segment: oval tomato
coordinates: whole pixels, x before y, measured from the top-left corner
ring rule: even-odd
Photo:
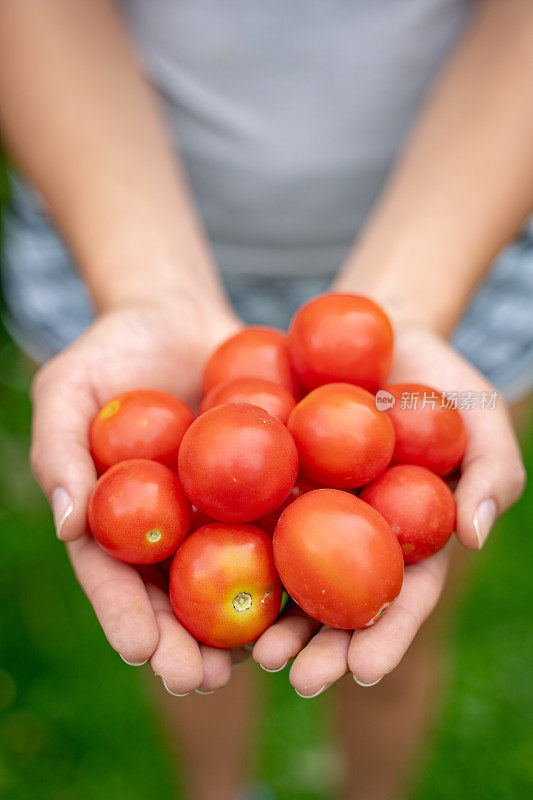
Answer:
[[[260,378],[238,378],[234,380],[215,385],[203,399],[200,409],[200,414],[218,405],[229,403],[246,403],[258,406],[277,418],[285,425],[289,415],[297,402],[287,388],[280,384]]]
[[[434,555],[447,543],[454,529],[456,514],[455,501],[451,491],[441,478],[425,468],[411,465],[397,465],[389,468],[361,491],[359,497],[380,512],[390,525],[400,544],[403,554],[405,564],[411,564]]]
[[[415,383],[403,383],[387,386],[384,390],[395,397],[395,404],[386,411],[395,429],[396,441],[392,464],[412,464],[424,467],[443,477],[449,474],[460,464],[464,454],[466,443],[466,430],[460,413],[456,408],[450,407],[444,393],[431,387]]]
[[[275,530],[273,542],[275,562],[280,577],[288,593],[301,608],[313,618],[329,626],[351,630],[370,626],[383,614],[400,593],[403,577],[403,558],[398,542],[386,520],[374,509],[352,494],[332,489],[319,489],[305,494],[290,505],[282,514]]]
[[[129,459],[144,458],[157,461],[173,469],[177,468],[179,447],[185,431],[194,419],[194,415],[184,402],[170,394],[159,390],[140,389],[124,393],[114,398],[102,407],[91,423],[89,434],[91,454],[99,474],[118,462]]]
[[[284,386],[293,394],[297,394],[298,389],[289,358],[287,338],[282,331],[266,327],[247,327],[226,340],[213,352],[206,365],[203,377],[203,394],[205,395],[216,385],[233,379],[254,377],[266,379]]]
[[[173,554],[188,532],[191,520],[191,510],[180,485],[177,475],[167,467],[154,461],[139,459],[132,459],[113,466],[99,478],[90,497],[88,508],[88,521],[91,532],[103,549],[116,558],[132,564],[150,564],[164,560]]]
[[[187,538],[174,557],[170,574],[169,591],[171,604],[177,618],[196,640],[213,647],[224,648],[239,647],[254,641],[273,623],[280,611],[283,589],[274,565],[271,540],[265,532],[253,525],[210,523],[194,532]]]
[[[308,492],[321,487],[300,475],[297,479],[286,500],[277,508],[269,514],[259,519],[254,523],[270,535],[273,536],[276,525],[283,511],[294,501]]]
[[[368,482],[378,475],[389,463],[394,449],[394,430],[387,415],[377,410],[374,396],[360,387],[348,384],[328,384],[311,391],[295,408],[288,419],[288,427],[297,446],[301,470],[307,476],[314,481],[325,486],[342,489],[355,488]]]
[[[296,480],[298,469],[298,457],[293,439],[283,424],[262,409],[249,404],[226,404],[209,410],[196,419],[183,438],[179,455],[179,475],[185,493],[195,507],[212,518],[226,522],[249,522],[271,512],[285,500]]]
[[[393,334],[389,319],[381,307],[368,298],[356,295],[331,293],[315,298],[302,307],[293,318],[289,332],[289,350],[292,364],[300,383],[309,390],[330,382],[342,382],[356,384],[374,393],[386,379],[392,362]]]

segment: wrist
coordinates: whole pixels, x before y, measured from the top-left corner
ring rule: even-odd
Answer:
[[[159,293],[153,292],[144,297],[129,297],[100,310],[99,318],[128,314],[134,324],[139,313],[152,326],[159,329],[163,337],[171,344],[173,340],[177,345],[186,338],[191,357],[202,363],[222,341],[240,329],[243,324],[224,297],[217,297],[201,295],[197,292],[183,290]]]
[[[463,309],[468,299],[468,294],[461,295],[452,281],[442,280],[442,275],[432,274],[430,268],[417,267],[415,263],[396,260],[377,264],[370,261],[366,262],[354,256],[348,260],[340,272],[334,284],[335,291],[353,292],[368,296],[380,305],[388,315],[395,329],[415,328],[428,330],[440,336],[448,337],[460,318]]]

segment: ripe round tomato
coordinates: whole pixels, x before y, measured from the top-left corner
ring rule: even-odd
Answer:
[[[398,542],[386,520],[370,506],[352,494],[334,489],[319,489],[308,493],[293,502],[282,514],[275,530],[273,542],[276,567],[287,592],[300,607],[313,618],[329,626],[351,630],[370,626],[382,615],[399,594],[403,578],[403,558]]]
[[[129,459],[140,458],[155,460],[173,469],[177,469],[179,445],[186,429],[194,419],[193,413],[184,402],[168,393],[159,390],[139,389],[119,395],[102,407],[91,423],[89,434],[91,453],[99,474],[118,462]]]
[[[257,520],[255,523],[257,525],[271,536],[273,535],[275,528],[281,514],[288,506],[302,495],[320,487],[300,475],[297,479],[291,491],[285,501],[279,507],[269,514]]]
[[[412,564],[431,556],[440,550],[449,539],[455,526],[456,508],[452,493],[443,480],[432,472],[422,467],[411,465],[397,465],[389,468],[361,491],[360,499],[368,503],[383,515],[398,538],[406,564]]]
[[[93,536],[108,553],[118,559],[132,564],[149,564],[163,561],[174,553],[189,530],[191,519],[191,510],[180,485],[177,475],[167,467],[157,462],[143,459],[132,459],[113,466],[99,478],[91,495],[88,507],[88,523]]]
[[[205,395],[216,385],[233,379],[254,377],[266,379],[284,386],[293,394],[297,394],[298,389],[289,358],[287,338],[282,331],[265,327],[248,327],[240,331],[221,344],[210,357],[206,365],[203,378],[203,394]]]
[[[425,467],[441,476],[449,475],[460,463],[464,454],[466,442],[466,430],[460,413],[456,408],[446,407],[446,398],[441,391],[425,385],[413,383],[403,383],[388,386],[384,389],[396,398],[394,405],[386,411],[395,429],[396,441],[392,464],[413,464]],[[416,407],[408,407],[407,398],[416,399]]]
[[[203,399],[200,409],[200,414],[218,405],[226,403],[246,403],[258,406],[277,418],[285,425],[289,415],[297,402],[287,388],[280,384],[261,378],[238,378],[234,380],[215,385]]]
[[[289,349],[291,360],[297,376],[302,385],[309,389],[331,382],[344,382],[358,385],[374,393],[386,379],[391,365],[393,344],[393,334],[390,322],[382,308],[368,298],[350,294],[332,294],[321,295],[304,305],[296,314],[292,321],[289,332]]]
[[[171,604],[177,618],[196,640],[213,647],[224,648],[239,647],[254,641],[273,623],[280,611],[283,589],[275,568],[271,540],[265,532],[254,525],[211,523],[193,532],[184,542],[174,557],[170,574],[169,591]]]
[[[312,391],[295,407],[288,420],[288,427],[297,446],[301,470],[308,477],[321,485],[342,489],[355,488],[368,482],[378,475],[389,463],[394,449],[394,430],[387,416],[376,408],[375,397],[365,390],[354,385],[337,383],[324,385]]]
[[[203,526],[214,521],[212,518],[200,511],[193,505],[191,508],[192,516],[191,521],[190,532],[194,531]]]
[[[296,480],[298,469],[298,456],[293,439],[283,424],[264,410],[252,405],[231,403],[216,407],[202,414],[188,429],[182,441],[179,456],[179,474],[184,491],[193,505],[213,519],[225,522],[249,522],[271,512],[285,500]]]

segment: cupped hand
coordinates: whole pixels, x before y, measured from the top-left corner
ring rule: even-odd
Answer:
[[[427,330],[406,329],[397,334],[390,382],[414,382],[428,385],[447,392],[474,393],[468,397],[478,398],[476,407],[461,412],[467,431],[467,443],[460,479],[455,492],[457,507],[457,538],[467,549],[481,548],[496,518],[517,500],[524,488],[525,472],[515,434],[504,401],[499,396],[494,407],[482,408],[479,398],[490,396],[495,390],[480,374],[443,340]],[[290,672],[290,682],[299,694],[306,697],[316,696],[350,670],[359,684],[372,685],[398,665],[420,627],[436,605],[444,585],[449,551],[448,546],[432,557],[406,568],[401,593],[387,613],[371,628],[353,632],[324,627],[293,607],[259,638],[253,652],[253,658],[267,670],[279,670],[295,656]]]
[[[52,507],[58,537],[66,542],[71,563],[112,647],[130,664],[141,664],[149,659],[155,673],[161,676],[170,692],[180,694],[196,689],[209,691],[225,684],[229,680],[232,655],[199,645],[175,619],[157,567],[141,570],[115,560],[102,550],[86,531],[86,504],[97,477],[88,446],[88,425],[100,407],[118,393],[135,388],[155,388],[171,392],[193,406],[199,401],[201,369],[211,350],[240,326],[229,312],[194,306],[181,298],[120,308],[103,314],[77,341],[38,371],[32,386],[33,414],[31,460],[33,470]]]

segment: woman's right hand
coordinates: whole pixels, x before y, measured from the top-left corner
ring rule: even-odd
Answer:
[[[231,670],[231,654],[198,644],[174,617],[156,567],[142,570],[116,560],[103,551],[87,532],[86,521],[87,501],[96,480],[96,472],[89,452],[88,433],[90,422],[101,406],[118,393],[135,388],[155,388],[168,391],[194,406],[199,398],[202,367],[213,348],[239,328],[239,321],[226,309],[210,308],[178,298],[121,307],[105,313],[74,343],[39,370],[32,386],[33,416],[31,456],[32,468],[52,507],[58,537],[67,543],[68,554],[77,577],[92,605],[110,644],[128,664],[141,664],[148,660],[171,693],[184,694],[196,689],[209,691],[227,684]]]

